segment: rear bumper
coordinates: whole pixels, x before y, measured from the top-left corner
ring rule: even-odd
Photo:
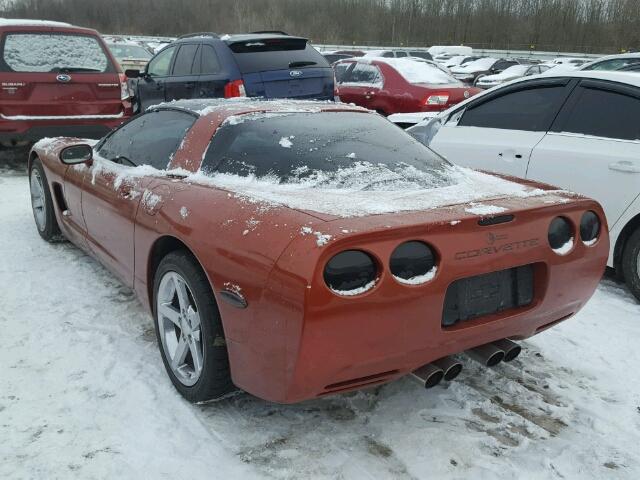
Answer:
[[[119,115],[110,117],[84,118],[80,117],[59,119],[53,117],[37,119],[16,117],[16,119],[8,118],[0,118],[0,142],[12,143],[25,141],[32,142],[47,137],[64,136],[99,139],[128,119],[130,115]]]
[[[577,242],[571,253],[563,256],[553,253],[546,242],[547,217],[527,219],[523,213],[513,227],[494,228],[490,232],[508,236],[510,243],[501,246],[503,254],[489,254],[484,237],[465,230],[465,223],[453,227],[442,225],[443,236],[432,228],[423,240],[438,248],[440,261],[435,279],[421,285],[402,285],[383,269],[372,291],[352,297],[342,297],[331,292],[322,281],[322,268],[317,268],[306,280],[299,259],[302,255],[283,254],[258,307],[259,314],[254,317],[250,337],[244,343],[228,342],[233,381],[241,388],[259,397],[281,403],[293,403],[329,394],[357,389],[394,380],[434,360],[503,338],[524,339],[540,332],[578,312],[593,294],[604,271],[609,244],[606,232],[593,247]],[[530,264],[535,268],[533,300],[530,304],[443,327],[442,322],[446,293],[450,285],[458,279]],[[373,254],[384,264],[400,240],[386,237],[371,243],[353,243]],[[596,204],[586,201],[572,212],[562,212],[577,225],[584,210],[592,209],[605,216]],[[330,256],[352,245],[336,243],[326,247],[316,265],[324,265]],[[538,241],[519,247],[527,239],[541,231],[546,233]],[[469,227],[477,223],[477,218],[466,222]],[[467,250],[477,244],[483,247],[478,250]],[[421,240],[420,232],[410,236]]]

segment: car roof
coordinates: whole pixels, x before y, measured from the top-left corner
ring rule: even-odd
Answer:
[[[230,99],[216,98],[179,100],[170,102],[166,102],[150,107],[148,111],[172,109],[182,110],[203,117],[215,114],[226,116],[258,112],[299,112],[346,111],[371,113],[368,109],[354,105],[328,101],[294,100],[283,99],[279,100],[267,100],[256,98],[246,98]]]
[[[261,34],[253,34],[249,33],[247,34],[232,34],[224,35],[220,38],[227,43],[243,42],[251,40],[276,39],[288,39],[303,40],[307,41],[309,39],[302,37],[294,36],[282,34],[271,34],[267,33]]]
[[[522,77],[505,83],[492,89],[486,90],[459,103],[441,112],[438,116],[448,116],[452,112],[460,109],[471,102],[483,97],[488,94],[513,85],[534,80],[557,78],[569,78],[602,80],[616,82],[638,87],[640,87],[640,75],[633,72],[607,71],[588,71],[572,70],[556,72],[551,69],[544,73],[537,75]]]
[[[621,54],[609,55],[593,59],[587,59],[592,61],[590,63],[594,63],[606,60],[616,59],[635,58],[640,58],[640,52],[636,52],[634,53],[629,53]]]
[[[14,19],[0,18],[0,27],[7,26],[38,26],[65,27],[69,27],[73,25],[63,22],[51,21],[45,20],[23,19]]]
[[[92,35],[98,35],[97,31],[93,29],[72,25],[68,23],[42,20],[18,19],[10,19],[0,18],[0,30],[33,32],[44,31],[54,31],[72,33],[78,33]]]

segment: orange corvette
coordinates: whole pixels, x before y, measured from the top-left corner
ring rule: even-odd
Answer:
[[[159,347],[168,375],[180,393],[190,401],[203,401],[221,396],[236,386],[269,401],[288,403],[377,384],[412,374],[429,386],[454,378],[462,366],[452,355],[465,351],[489,366],[515,357],[520,349],[512,340],[527,338],[577,313],[592,295],[603,272],[609,249],[604,213],[596,201],[544,185],[495,176],[453,166],[382,117],[359,107],[329,103],[201,100],[162,104],[129,121],[95,144],[75,138],[45,139],[34,146],[28,159],[34,220],[41,236],[49,242],[64,237],[94,256],[131,288],[154,315]]]

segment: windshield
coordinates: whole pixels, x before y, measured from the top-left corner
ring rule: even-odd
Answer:
[[[127,58],[148,60],[152,57],[151,53],[142,47],[137,45],[119,44],[108,44],[109,48],[113,54],[117,59],[123,59]]]
[[[98,40],[94,36],[69,34],[29,33],[11,33],[6,36],[3,55],[4,62],[14,72],[106,72],[110,67],[110,63]]]
[[[316,188],[376,190],[428,189],[450,185],[453,181],[450,174],[450,164],[384,118],[374,114],[351,112],[298,113],[245,114],[238,117],[231,117],[215,134],[203,161],[202,170],[205,174],[223,173],[244,177],[263,178],[279,184],[301,184]]]

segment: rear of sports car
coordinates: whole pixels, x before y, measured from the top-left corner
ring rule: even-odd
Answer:
[[[403,376],[440,359],[504,339],[518,340],[530,337],[576,314],[592,295],[603,272],[609,249],[606,221],[601,207],[595,201],[566,194],[546,194],[533,197],[451,206],[428,211],[336,219],[308,227],[281,256],[261,301],[260,325],[271,325],[269,335],[256,328],[261,340],[254,342],[253,360],[260,358],[260,378],[237,376],[236,383],[269,400],[288,403],[383,383]],[[285,354],[280,354],[277,345],[285,344]]]

